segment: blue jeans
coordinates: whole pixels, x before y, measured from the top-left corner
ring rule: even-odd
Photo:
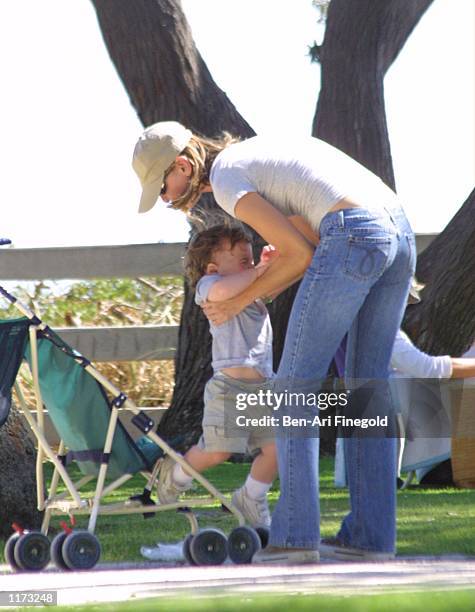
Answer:
[[[290,316],[283,353],[276,381],[311,381],[325,378],[331,361],[344,336],[348,333],[346,375],[351,379],[387,380],[393,344],[403,316],[416,257],[414,236],[402,209],[398,207],[393,209],[369,210],[357,208],[328,213],[322,220],[320,227],[320,243],[300,285]],[[396,533],[396,438],[359,438],[345,438],[345,451],[350,492],[350,511],[343,521],[338,537],[347,544],[364,549],[385,552],[394,552]],[[282,428],[276,440],[281,492],[273,517],[269,542],[272,546],[318,548],[320,542],[318,469],[319,455],[318,431],[313,437],[298,436]]]

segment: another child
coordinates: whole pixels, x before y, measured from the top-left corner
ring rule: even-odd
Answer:
[[[261,300],[256,300],[237,315],[222,325],[216,326],[211,323],[213,376],[206,385],[204,395],[203,433],[197,445],[189,449],[184,458],[198,473],[224,462],[234,453],[261,450],[253,461],[250,472],[244,485],[233,494],[232,501],[252,526],[270,526],[271,521],[266,495],[277,473],[276,451],[272,431],[264,427],[257,429],[235,426],[237,393],[254,394],[265,388],[272,377],[272,328],[267,310]],[[195,302],[200,305],[205,301],[223,301],[240,293],[263,273],[278,253],[269,246],[264,248],[259,264],[254,266],[250,236],[241,227],[217,225],[196,235],[188,249],[186,257],[186,272],[192,286],[196,286]],[[160,503],[172,503],[191,486],[192,477],[168,456],[161,467],[158,485],[158,495]],[[271,412],[271,408],[264,406],[247,406],[245,417],[258,417]]]

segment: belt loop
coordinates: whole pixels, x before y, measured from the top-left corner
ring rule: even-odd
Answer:
[[[391,209],[390,209],[386,206],[384,206],[384,208],[389,216],[390,219],[394,226],[396,230],[396,234],[399,239],[401,236],[401,234],[398,226],[392,213]]]
[[[345,226],[344,212],[343,210],[339,210],[338,213],[340,225],[340,226],[343,230]]]

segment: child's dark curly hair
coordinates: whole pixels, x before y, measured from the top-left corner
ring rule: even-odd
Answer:
[[[243,226],[219,224],[199,232],[193,237],[188,246],[184,261],[185,267],[185,273],[192,287],[194,287],[202,276],[206,274],[206,267],[212,260],[213,255],[222,245],[223,241],[229,241],[231,249],[239,242],[251,243],[252,239],[249,233],[245,230]]]

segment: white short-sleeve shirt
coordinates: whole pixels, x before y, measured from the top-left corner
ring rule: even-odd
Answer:
[[[337,202],[346,197],[365,208],[377,208],[394,205],[397,195],[374,174],[341,151],[321,140],[311,137],[300,139],[271,139],[267,137],[257,136],[229,146],[218,154],[211,168],[210,181],[216,202],[233,217],[236,203],[247,193],[256,192],[267,200],[285,215],[300,215],[317,231],[322,218]]]

